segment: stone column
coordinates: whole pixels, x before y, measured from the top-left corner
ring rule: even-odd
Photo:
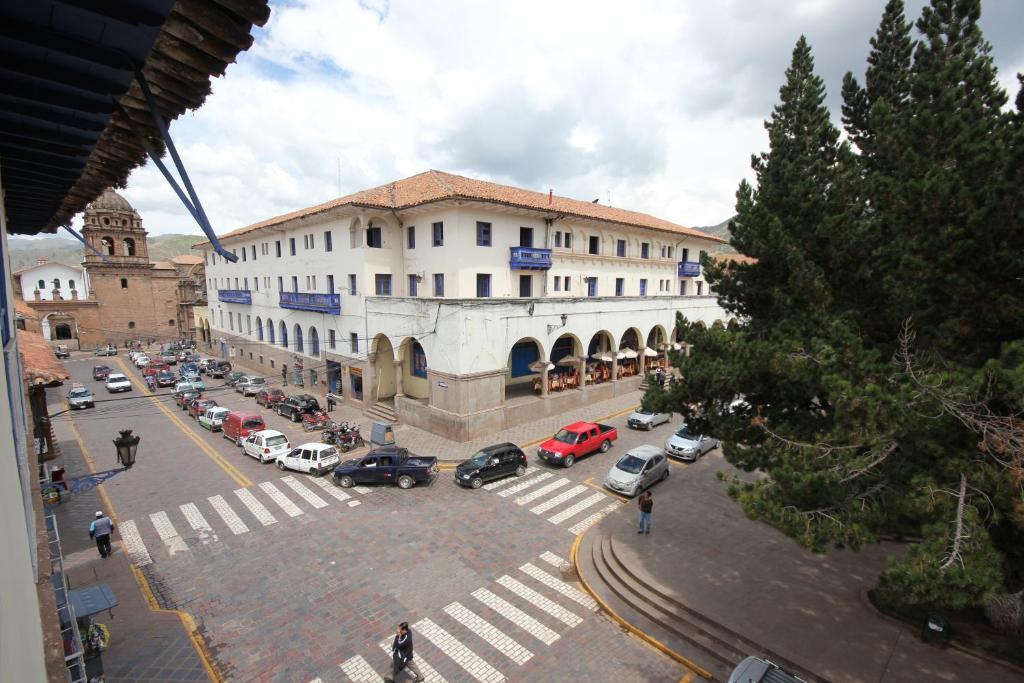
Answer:
[[[646,355],[644,351],[640,351],[638,356],[639,370],[639,375],[641,378],[644,376],[646,367]]]
[[[372,403],[378,401],[376,379],[376,369],[375,365],[376,357],[376,353],[369,353],[367,357],[366,369],[363,378],[363,394],[365,403],[368,407]]]
[[[579,375],[579,381],[578,388],[583,389],[586,385],[586,364],[587,360],[585,357],[581,357],[579,361],[579,367],[578,371]]]
[[[541,372],[541,398],[547,398],[549,390],[549,372],[546,365],[545,365]]]
[[[618,381],[618,374],[617,376],[618,368],[618,356],[617,352],[612,354],[611,380],[613,382]]]
[[[401,360],[396,360],[394,363],[396,378],[396,392],[395,397],[404,396],[403,377],[403,364]]]

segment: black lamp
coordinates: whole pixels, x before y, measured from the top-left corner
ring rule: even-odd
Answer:
[[[141,439],[140,437],[132,435],[132,430],[128,429],[126,430],[120,430],[120,437],[113,441],[117,451],[117,460],[123,465],[124,469],[130,469],[135,462],[138,445]]]

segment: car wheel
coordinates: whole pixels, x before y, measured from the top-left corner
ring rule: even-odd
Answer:
[[[661,482],[669,478],[670,472],[671,471],[667,468],[666,468],[661,478]]]
[[[284,461],[277,460],[276,464],[279,470],[284,471],[286,470],[286,468],[283,462]]]
[[[515,475],[519,477],[523,476],[526,472],[527,469],[525,465],[520,465],[516,468],[515,473]]]
[[[235,445],[241,448],[243,444],[242,443],[241,437],[240,436],[235,438]]]
[[[575,460],[574,456],[570,455],[564,459],[564,466],[567,468],[573,467]]]
[[[471,480],[471,486],[473,489],[477,489],[481,488],[483,484],[483,480],[479,477],[476,477]]]
[[[397,481],[397,485],[402,489],[410,489],[415,484],[414,480],[411,476],[407,475],[401,475]]]
[[[607,453],[611,446],[611,444],[610,440],[606,440],[604,441],[603,441],[600,447],[600,451],[603,453]]]
[[[295,423],[299,422],[300,418],[297,412],[293,411],[290,416],[291,422]]]
[[[343,488],[351,488],[354,484],[353,480],[349,475],[345,475],[334,479],[336,484]]]

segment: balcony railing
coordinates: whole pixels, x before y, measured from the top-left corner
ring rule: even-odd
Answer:
[[[551,254],[551,250],[542,248],[524,247],[521,246],[517,247],[511,247],[510,268],[515,269],[532,269],[543,270],[550,269],[552,265]]]
[[[326,313],[337,315],[341,314],[341,301],[340,294],[287,292],[280,292],[279,306],[282,308],[302,310]]]
[[[222,302],[242,304],[252,304],[251,290],[218,290],[218,300]]]
[[[700,262],[682,261],[678,263],[678,277],[696,277],[701,275],[701,266]]]

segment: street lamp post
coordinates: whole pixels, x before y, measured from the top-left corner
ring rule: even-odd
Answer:
[[[120,430],[120,436],[112,441],[116,449],[116,458],[121,467],[93,473],[76,478],[68,482],[44,482],[41,486],[41,491],[46,505],[51,508],[64,502],[73,495],[91,490],[108,479],[128,470],[135,464],[138,446],[142,438],[133,435],[131,429]],[[62,491],[67,492],[66,496],[61,495]]]

